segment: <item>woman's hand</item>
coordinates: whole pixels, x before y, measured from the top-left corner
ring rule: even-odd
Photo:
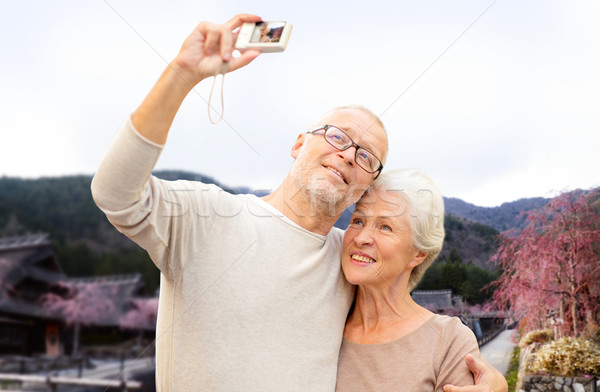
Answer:
[[[171,65],[186,82],[192,87],[205,78],[219,74],[233,71],[248,64],[261,53],[255,50],[245,51],[241,56],[234,58],[232,54],[237,36],[236,30],[245,22],[261,22],[261,17],[249,14],[240,14],[223,24],[216,24],[208,22],[200,22],[184,42],[179,52]]]
[[[473,386],[458,387],[453,385],[448,384],[443,387],[444,392],[507,392],[508,388],[506,381],[503,375],[496,369],[482,360],[475,359],[470,353],[465,356],[465,361],[469,369],[473,374],[475,385]]]

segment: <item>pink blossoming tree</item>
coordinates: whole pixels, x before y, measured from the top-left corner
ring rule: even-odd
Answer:
[[[498,287],[494,295],[494,304],[503,310],[510,310],[525,331],[541,328],[553,327],[560,334],[580,336],[588,323],[598,324],[600,313],[600,188],[586,192],[579,191],[563,194],[553,199],[544,207],[528,213],[528,226],[520,232],[514,230],[503,234],[499,248],[494,258],[504,273],[494,284]]]
[[[139,332],[137,345],[141,346],[141,340],[144,330],[151,330],[155,329],[158,309],[158,297],[151,298],[141,298],[133,300],[133,308],[123,315],[120,319],[120,325],[122,329],[136,330]]]
[[[72,356],[78,354],[80,329],[82,325],[90,325],[109,317],[114,317],[117,310],[113,298],[117,293],[107,287],[95,282],[87,283],[57,282],[55,292],[44,294],[41,299],[43,305],[48,312],[62,315],[69,326],[74,327]]]

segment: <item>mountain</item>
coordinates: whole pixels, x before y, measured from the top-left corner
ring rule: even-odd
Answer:
[[[455,258],[454,253],[465,262],[471,262],[478,267],[489,270],[496,270],[495,265],[490,262],[490,258],[495,252],[497,248],[497,239],[499,232],[494,228],[478,222],[474,222],[462,217],[457,217],[451,214],[446,214],[444,219],[445,237],[442,251],[440,255],[440,260],[451,260]]]
[[[457,198],[444,198],[446,212],[456,216],[464,218],[490,226],[501,232],[514,227],[523,227],[525,223],[525,217],[521,213],[534,209],[539,208],[547,204],[552,199],[538,197],[536,198],[524,198],[516,201],[504,203],[497,207],[480,207],[466,202]]]

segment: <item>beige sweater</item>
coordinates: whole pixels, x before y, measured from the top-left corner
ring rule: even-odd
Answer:
[[[462,324],[458,318],[435,315],[421,327],[409,334],[395,341],[379,344],[357,344],[344,339],[341,349],[336,392],[390,392],[394,391],[417,392],[441,392],[443,386],[449,383],[460,386],[473,385],[473,378],[464,361],[464,356],[468,353],[478,355],[479,351],[477,341],[471,330]]]
[[[95,201],[115,227],[146,250],[161,272],[160,297],[156,336],[156,374],[158,391],[317,391],[332,392],[335,388],[336,371],[344,324],[354,291],[341,274],[339,257],[343,232],[334,228],[326,237],[312,233],[291,222],[268,204],[253,195],[231,195],[212,185],[186,181],[169,182],[152,177],[151,172],[163,147],[144,139],[127,120],[94,177],[92,190]]]

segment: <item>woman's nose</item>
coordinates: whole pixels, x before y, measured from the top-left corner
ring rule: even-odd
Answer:
[[[371,245],[373,242],[373,238],[371,230],[367,228],[363,227],[363,228],[356,236],[354,240],[358,245],[365,246]]]

